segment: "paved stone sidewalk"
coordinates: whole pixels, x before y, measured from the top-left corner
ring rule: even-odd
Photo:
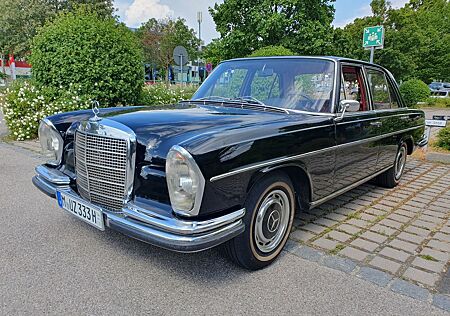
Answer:
[[[450,165],[435,164],[414,160],[409,160],[400,185],[393,189],[385,189],[369,183],[348,192],[315,209],[297,215],[294,223],[295,227],[290,238],[297,243],[321,250],[330,254],[351,259],[367,269],[374,268],[427,289],[432,293],[441,293],[449,295],[447,283],[450,279],[444,275],[449,267],[450,253]]]

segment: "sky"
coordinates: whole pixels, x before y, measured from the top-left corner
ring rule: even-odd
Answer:
[[[215,25],[207,9],[215,4],[223,2],[223,0],[126,0],[114,0],[114,4],[121,21],[125,22],[127,26],[135,28],[140,26],[144,22],[151,18],[161,18],[170,17],[174,18],[181,17],[185,19],[189,27],[193,28],[196,32],[198,31],[197,12],[202,10],[203,20],[201,26],[201,33],[202,39],[207,44],[214,38],[220,37],[215,29]],[[367,16],[371,14],[370,4],[371,0],[336,0],[333,4],[335,8],[335,19],[333,23],[334,27],[342,27],[351,22],[357,17]],[[394,8],[402,7],[409,0],[389,0]]]

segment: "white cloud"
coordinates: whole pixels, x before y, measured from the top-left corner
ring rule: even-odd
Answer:
[[[390,0],[391,4],[392,7],[398,9],[396,8],[400,8],[403,7],[407,2],[408,4],[409,0]]]
[[[159,0],[134,0],[130,6],[124,10],[124,21],[128,26],[133,27],[138,27],[144,22],[145,22],[151,18],[162,19],[173,15],[174,11],[167,5],[161,4]]]

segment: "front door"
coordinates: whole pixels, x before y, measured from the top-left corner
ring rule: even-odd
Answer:
[[[379,136],[379,122],[376,113],[371,109],[368,94],[367,86],[364,72],[361,66],[349,64],[342,65],[342,75],[340,91],[340,100],[356,100],[360,102],[360,109],[356,112],[346,112],[342,120],[336,123],[336,140],[337,148],[336,152],[335,189],[337,191],[367,177],[375,172],[378,155],[378,149],[377,136]]]

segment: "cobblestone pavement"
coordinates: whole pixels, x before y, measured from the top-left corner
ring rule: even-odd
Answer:
[[[291,235],[292,240],[308,247],[325,251],[329,254],[349,258],[364,267],[361,271],[381,270],[389,274],[383,274],[390,278],[389,275],[417,284],[433,293],[444,293],[448,292],[450,278],[444,276],[449,267],[450,253],[450,165],[426,163],[418,160],[409,160],[400,185],[393,189],[384,189],[370,183],[365,184],[346,193],[315,209],[297,215]]]

